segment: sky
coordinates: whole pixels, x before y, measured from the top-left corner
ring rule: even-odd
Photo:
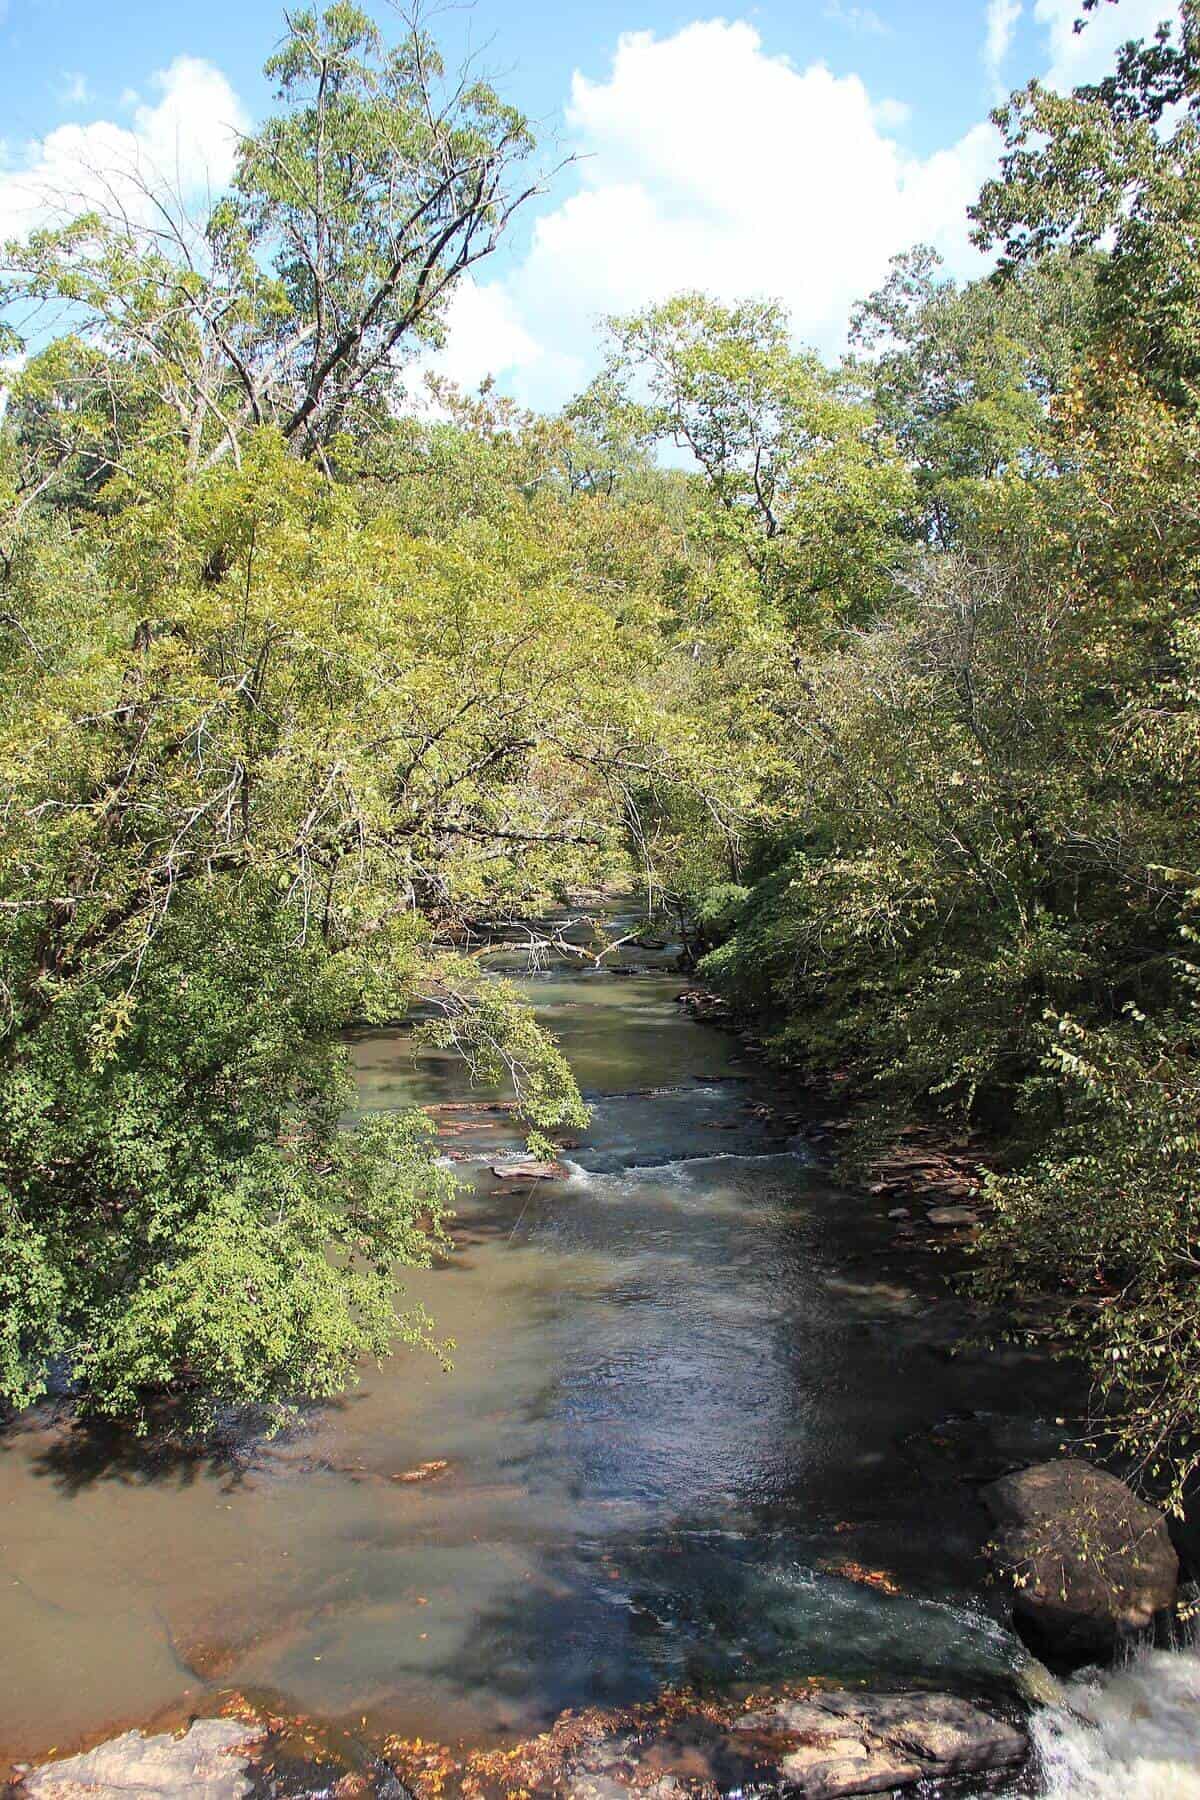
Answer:
[[[455,292],[440,367],[468,387],[489,375],[524,404],[553,409],[584,386],[597,365],[600,320],[692,287],[729,299],[767,295],[787,305],[796,339],[834,357],[844,345],[849,309],[883,280],[891,256],[921,240],[936,245],[952,273],[966,278],[985,266],[970,245],[966,208],[995,166],[1000,140],[987,115],[999,99],[1034,74],[1064,89],[1105,72],[1120,41],[1150,34],[1173,0],[1119,0],[1074,33],[1079,0],[779,0],[716,9],[696,0],[480,0],[428,13],[452,63],[469,52],[502,93],[535,121],[548,164],[573,156],[524,214],[504,247]],[[0,241],[33,228],[54,199],[87,197],[95,169],[151,168],[201,205],[229,179],[236,138],[271,106],[261,67],[283,29],[277,0],[0,0]],[[387,30],[387,0],[369,6]]]

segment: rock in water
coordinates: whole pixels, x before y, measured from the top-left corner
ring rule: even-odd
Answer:
[[[570,1171],[562,1164],[557,1162],[542,1162],[526,1160],[493,1165],[492,1174],[501,1180],[530,1181],[564,1179]]]
[[[26,1777],[20,1792],[47,1800],[97,1800],[102,1796],[140,1800],[244,1800],[252,1788],[246,1756],[233,1754],[263,1736],[261,1728],[232,1719],[199,1720],[180,1738],[165,1734],[147,1737],[133,1730],[86,1753],[46,1765]]]
[[[1014,1766],[1024,1761],[1028,1746],[1025,1734],[1017,1727],[951,1695],[918,1693],[874,1695],[831,1692],[791,1701],[741,1717],[733,1729],[750,1746],[761,1736],[783,1782],[810,1800],[837,1800],[841,1797],[881,1792],[927,1780]]]
[[[1039,1464],[999,1479],[982,1492],[997,1525],[992,1551],[998,1568],[1014,1586],[1013,1618],[1035,1647],[1067,1660],[1111,1655],[1122,1639],[1151,1628],[1157,1614],[1168,1612],[1175,1602],[1180,1568],[1164,1518],[1115,1477],[1079,1459]]]

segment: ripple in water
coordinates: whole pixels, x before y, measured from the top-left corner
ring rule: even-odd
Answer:
[[[1122,1668],[1102,1674],[1094,1672],[1063,1684],[1060,1702],[1046,1707],[1034,1718],[1033,1735],[1041,1776],[1038,1792],[1047,1800],[1200,1800],[1200,1644],[1178,1651],[1146,1651]]]

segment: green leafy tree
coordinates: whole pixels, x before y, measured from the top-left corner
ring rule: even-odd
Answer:
[[[3,1392],[18,1402],[38,1393],[56,1356],[65,1358],[94,1407],[126,1414],[148,1389],[185,1379],[211,1404],[331,1392],[397,1335],[428,1340],[426,1322],[397,1306],[396,1270],[431,1254],[449,1193],[420,1118],[344,1127],[350,1085],[340,1034],[347,1021],[425,1013],[425,1034],[460,1051],[481,1078],[510,1080],[534,1132],[584,1117],[567,1065],[512,992],[448,948],[462,923],[603,872],[621,852],[620,792],[645,770],[653,717],[635,676],[644,653],[632,621],[620,632],[610,603],[579,592],[574,539],[536,530],[527,514],[470,522],[438,541],[412,538],[386,509],[371,511],[268,433],[246,440],[242,470],[224,467],[72,532],[57,512],[20,546],[7,582],[0,643],[0,756],[6,794],[0,829],[0,1195],[6,1291]]]
[[[923,540],[946,548],[971,542],[988,512],[990,484],[1007,473],[1049,460],[1054,447],[1046,429],[1049,404],[1074,373],[1095,329],[1094,258],[1048,257],[1005,281],[978,280],[961,288],[941,276],[937,252],[921,247],[894,259],[887,283],[853,312],[851,344],[868,354],[855,365],[884,426],[915,471],[918,492],[916,529]]]
[[[911,478],[868,405],[812,354],[791,349],[784,310],[774,303],[749,302],[730,308],[697,294],[683,294],[637,316],[609,321],[613,347],[605,371],[574,411],[618,440],[646,447],[670,442],[691,455],[702,474],[708,524],[716,549],[739,557],[754,575],[762,599],[799,625],[869,613],[891,589],[896,568],[905,559],[901,525],[911,494]]]
[[[1097,266],[1098,325],[1102,332],[1127,343],[1167,395],[1178,402],[1195,385],[1200,337],[1200,298],[1195,251],[1200,170],[1200,140],[1195,113],[1200,102],[1200,18],[1193,0],[1184,0],[1176,21],[1165,21],[1152,41],[1132,41],[1122,50],[1112,75],[1064,96],[1034,80],[995,114],[1007,142],[1000,175],[985,185],[974,212],[976,241],[984,248],[1000,248],[1002,270],[1033,265],[1061,245],[1074,254],[1105,250]]]
[[[757,1023],[774,1055],[818,1078],[834,1069],[859,1107],[858,1155],[914,1114],[987,1131],[998,1159],[976,1263],[979,1293],[1018,1329],[1082,1355],[1095,1377],[1098,1432],[1178,1506],[1200,1464],[1194,1417],[1200,1384],[1196,1107],[1197,705],[1197,238],[1200,29],[1192,3],[1150,41],[1126,45],[1111,77],[1065,97],[1032,83],[1000,111],[1008,155],[974,211],[980,244],[1002,250],[996,277],[961,289],[943,280],[930,252],[913,251],[856,314],[861,357],[835,379],[839,397],[870,394],[868,437],[901,457],[915,484],[901,521],[911,550],[863,611],[839,610],[820,633],[780,630],[773,542],[752,473],[769,471],[767,494],[802,492],[807,441],[761,400],[787,351],[778,317],[739,315],[732,362],[709,352],[731,321],[697,304],[630,324],[630,357],[610,370],[607,402],[629,429],[688,443],[716,503],[739,527],[708,539],[714,562],[693,588],[722,596],[725,631],[694,606],[687,627],[697,668],[679,701],[723,722],[753,780],[703,754],[659,811],[658,840],[687,892],[706,975]],[[839,441],[822,476],[833,491],[857,464]],[[739,532],[748,591],[735,598]]]
[[[417,21],[390,47],[365,12],[340,0],[320,15],[306,9],[290,16],[283,46],[267,63],[281,109],[241,142],[233,186],[197,224],[182,200],[142,171],[121,171],[114,192],[133,196],[108,212],[94,209],[7,247],[0,305],[19,303],[22,322],[66,307],[85,346],[76,382],[59,366],[76,411],[95,415],[96,364],[106,364],[105,386],[116,398],[103,429],[116,432],[125,451],[143,436],[145,396],[151,397],[154,432],[172,435],[191,471],[227,456],[237,460],[245,431],[270,423],[299,454],[327,457],[335,439],[384,416],[413,349],[438,337],[440,309],[457,279],[490,251],[537,182],[521,174],[534,145],[525,119],[481,80],[449,81],[435,43]],[[28,386],[18,381],[13,398],[17,429],[23,428]],[[98,479],[112,465],[101,459],[91,472]]]

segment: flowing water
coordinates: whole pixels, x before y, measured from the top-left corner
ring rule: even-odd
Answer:
[[[139,1722],[210,1708],[236,1687],[375,1743],[383,1733],[490,1744],[543,1727],[565,1706],[630,1702],[680,1682],[719,1687],[809,1674],[877,1685],[930,1684],[1005,1697],[1024,1679],[1025,1655],[980,1591],[986,1520],[961,1465],[961,1444],[984,1442],[1000,1466],[1056,1448],[1063,1377],[1022,1356],[952,1355],[956,1316],[885,1255],[886,1227],[833,1184],[803,1141],[756,1108],[768,1091],[735,1043],[680,1013],[675,975],[560,972],[525,977],[540,1014],[559,1033],[595,1111],[563,1182],[510,1187],[489,1171],[512,1140],[506,1115],[485,1109],[445,1111],[446,1145],[465,1181],[451,1257],[409,1284],[456,1346],[449,1374],[429,1358],[403,1352],[335,1405],[313,1409],[288,1439],[202,1455],[137,1444],[117,1433],[79,1433],[35,1412],[0,1440],[0,1758],[33,1758]],[[1196,1660],[1181,1657],[1134,1674],[1093,1704],[1100,1724],[1079,1723],[1078,1695],[1043,1715],[1047,1793],[1174,1797],[1184,1786],[1087,1785],[1086,1758],[1136,1748],[1150,1691],[1196,1708]],[[377,1033],[355,1043],[363,1108],[470,1100],[460,1068],[433,1057],[416,1062],[402,1033]],[[1195,1775],[1195,1749],[1175,1757]]]
[[[1117,1671],[1086,1676],[1063,1685],[1056,1696],[1033,1716],[1038,1790],[1048,1800],[1193,1800],[1200,1795],[1200,1648],[1177,1651],[1148,1650]]]

